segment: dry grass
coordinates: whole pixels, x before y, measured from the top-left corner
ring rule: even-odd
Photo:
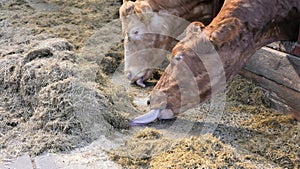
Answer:
[[[91,66],[81,66],[88,63],[78,59],[73,51],[73,46],[67,41],[63,39],[47,39],[38,43],[29,45],[28,50],[21,54],[8,55],[1,58],[0,63],[1,67],[0,71],[2,75],[0,81],[1,105],[2,109],[0,117],[4,120],[1,121],[2,130],[0,140],[1,149],[3,153],[9,156],[16,156],[26,152],[37,155],[46,151],[50,152],[67,151],[86,144],[115,128],[121,129],[128,128],[128,121],[116,112],[106,94],[103,90],[99,90],[95,82],[96,72],[87,70],[95,67]],[[104,78],[99,73],[96,78]]]
[[[218,131],[212,135],[191,136],[190,138],[166,139],[159,131],[155,130],[155,124],[152,125],[153,128],[146,128],[140,131],[128,141],[126,145],[117,149],[112,152],[111,159],[115,160],[123,166],[127,166],[130,168],[214,168],[283,168],[294,169],[299,168],[299,159],[300,127],[296,120],[289,116],[274,111],[268,108],[269,102],[264,91],[250,82],[240,77],[236,77],[228,86],[227,93],[228,103],[222,119],[219,123]],[[140,158],[145,152],[148,152],[147,156]]]

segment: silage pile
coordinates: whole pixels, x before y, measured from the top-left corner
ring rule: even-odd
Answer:
[[[36,155],[47,152],[68,151],[87,144],[102,135],[112,135],[120,129],[128,128],[128,120],[123,117],[116,108],[121,109],[119,105],[131,107],[126,100],[119,104],[119,96],[124,94],[119,88],[114,89],[97,63],[84,60],[85,56],[80,55],[79,50],[83,47],[90,36],[117,16],[119,5],[119,1],[96,1],[92,0],[84,1],[63,1],[49,0],[43,1],[11,0],[0,2],[1,13],[0,18],[0,105],[0,158],[9,158],[18,156],[28,152],[32,155]],[[127,96],[121,99],[127,100]],[[117,94],[113,91],[118,90]]]
[[[113,0],[84,0],[86,1],[78,0],[5,0],[0,2],[1,11],[8,10],[9,15],[5,16],[6,15],[1,16],[1,20],[9,19],[13,21],[11,24],[16,27],[30,27],[33,35],[46,34],[50,34],[59,37],[66,38],[69,42],[73,44],[76,50],[82,48],[85,44],[87,39],[91,36],[98,30],[112,20],[118,18],[118,11],[121,1]]]
[[[116,114],[111,101],[97,85],[95,82],[96,72],[100,71],[98,67],[86,63],[77,57],[73,50],[74,46],[64,39],[54,38],[46,38],[43,40],[33,40],[33,39],[16,52],[9,46],[1,52],[0,65],[0,106],[1,132],[0,143],[3,154],[14,156],[27,152],[31,154],[39,154],[44,152],[67,151],[90,142],[100,136],[108,133],[115,128],[128,128],[128,122],[121,116]],[[99,72],[97,78],[103,78],[102,82],[106,82]]]
[[[253,168],[251,169],[259,168],[263,165],[270,167],[272,166],[268,164],[263,164],[264,159],[256,156],[254,156],[241,152],[229,145],[225,144],[219,139],[209,134],[205,134],[199,137],[192,136],[188,138],[169,139],[164,137],[157,129],[146,128],[141,130],[126,143],[125,146],[118,148],[111,152],[110,158],[125,166],[132,168],[151,168],[155,169],[166,168],[239,168]]]
[[[240,137],[235,144],[241,148],[265,158],[271,162],[280,166],[280,167],[289,169],[300,168],[300,123],[296,121],[292,115],[288,115],[275,111],[270,108],[270,101],[268,98],[268,92],[263,90],[251,82],[240,77],[236,77],[228,86],[228,100],[230,103],[227,107],[227,112],[229,113],[239,115],[234,118],[238,121],[238,127],[248,131],[248,137]]]
[[[195,122],[184,114],[178,117],[193,123],[193,127],[189,132],[186,138],[169,138],[165,136],[158,130],[164,122],[160,121],[150,125],[149,128],[139,130],[137,134],[127,141],[125,145],[118,148],[111,152],[111,159],[116,161],[123,166],[127,166],[131,168],[216,168],[282,168],[295,169],[300,167],[300,155],[299,151],[300,147],[300,124],[292,117],[275,111],[269,108],[270,102],[267,96],[267,92],[245,79],[238,76],[227,86],[227,100],[225,110],[221,120],[218,122],[218,126],[212,134],[199,135],[203,125],[200,118],[199,122]],[[166,126],[170,126],[170,122],[166,121]],[[167,127],[163,127],[164,132],[169,129]]]

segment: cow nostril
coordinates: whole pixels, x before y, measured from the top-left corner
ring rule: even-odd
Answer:
[[[126,76],[130,81],[132,78],[132,76],[131,72],[128,72]]]
[[[147,100],[147,105],[150,105],[150,99]]]

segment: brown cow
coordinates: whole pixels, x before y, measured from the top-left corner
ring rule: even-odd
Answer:
[[[260,48],[272,42],[282,40],[296,40],[300,23],[300,0],[227,0],[219,13],[208,26],[202,29],[201,24],[196,22],[189,25],[187,32],[186,37],[173,48],[171,62],[155,87],[151,94],[150,101],[151,111],[144,115],[133,119],[132,125],[149,123],[157,118],[172,118],[178,114],[201,103],[210,98],[212,94],[222,89],[225,82],[231,80],[233,76],[237,74],[247,60]]]
[[[134,2],[130,1],[124,1],[122,6],[120,8],[120,17],[122,24],[122,30],[125,41],[124,43],[125,53],[125,69],[124,71],[128,79],[132,82],[137,82],[138,85],[145,87],[143,81],[144,81],[151,77],[152,71],[162,63],[166,56],[175,44],[176,38],[181,34],[191,21],[202,21],[205,25],[209,23],[219,10],[223,0],[145,0],[138,0]],[[215,2],[214,6],[211,2]]]

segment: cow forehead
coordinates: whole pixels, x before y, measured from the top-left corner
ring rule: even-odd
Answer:
[[[144,13],[137,15],[136,14],[130,15],[127,16],[126,19],[122,19],[122,25],[124,29],[128,32],[134,29],[138,30],[139,33],[146,33],[159,34],[168,35],[170,34],[169,29],[170,26],[169,26],[167,21],[171,19],[166,15],[160,15],[159,13],[153,12],[146,12],[148,13]]]

